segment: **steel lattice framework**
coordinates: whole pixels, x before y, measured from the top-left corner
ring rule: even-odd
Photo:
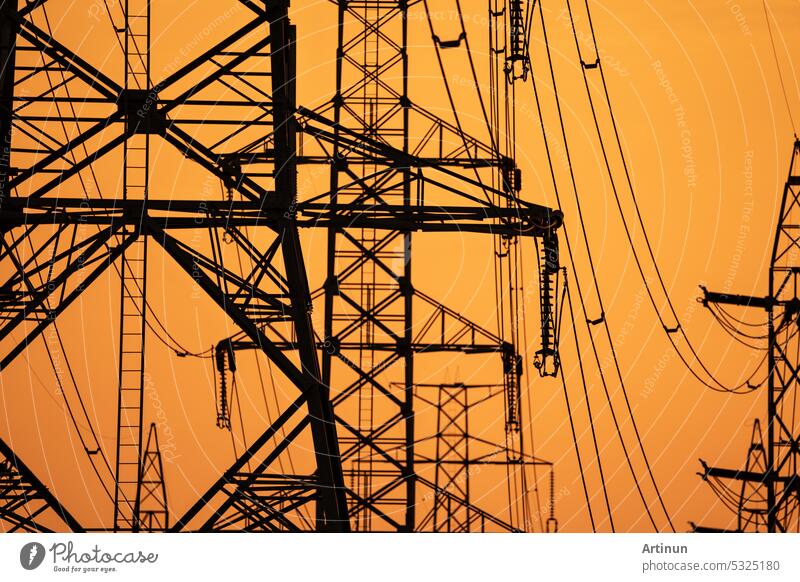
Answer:
[[[484,329],[412,285],[412,232],[474,232],[507,239],[540,238],[551,251],[542,273],[552,273],[555,233],[561,224],[561,213],[523,200],[507,178],[489,187],[477,175],[483,169],[506,177],[514,161],[414,103],[409,96],[408,9],[412,3],[401,0],[339,1],[336,92],[330,103],[313,111],[296,104],[295,30],[288,17],[288,0],[240,1],[250,14],[248,22],[160,80],[150,78],[150,0],[127,0],[110,16],[125,56],[122,76],[103,73],[57,40],[40,18],[48,2],[3,1],[0,11],[0,133],[6,145],[0,164],[0,273],[0,369],[5,369],[100,277],[115,270],[120,279],[117,444],[114,468],[114,531],[171,530],[325,531],[418,529],[416,490],[426,486],[460,510],[504,529],[515,528],[418,475],[415,467],[414,360],[420,353],[452,351],[498,355],[503,360],[504,386],[514,385],[505,414],[517,414],[521,374],[519,346]],[[218,365],[233,368],[235,350],[259,349],[297,390],[295,398],[185,514],[169,524],[160,456],[154,432],[143,447],[148,245],[158,245],[242,331],[220,343]],[[226,184],[227,200],[179,199],[152,191],[151,142],[157,139],[173,145],[182,156]],[[303,228],[326,229],[328,249],[326,285],[311,294],[299,232]],[[313,443],[314,468],[297,475],[275,470],[275,461],[306,433]],[[298,165],[315,164],[330,168],[330,191],[302,199],[298,195]],[[87,179],[95,165],[122,149],[121,184],[108,194]],[[27,469],[22,473],[52,510],[67,515]],[[219,241],[223,237],[248,260],[237,265],[226,259]],[[317,297],[324,302],[323,330],[314,330],[310,308]],[[208,248],[192,244],[184,234],[199,227],[208,234]],[[198,117],[196,108],[211,106],[226,113],[212,119]],[[210,124],[219,130],[211,140],[199,130]],[[63,134],[52,132],[54,108]]]
[[[78,522],[34,474],[16,455],[4,441],[0,440],[0,521],[9,527],[3,531],[16,532],[33,532],[44,533],[55,531],[59,527],[66,527],[75,532],[84,531]]]
[[[703,463],[702,479],[721,484],[723,493],[726,488],[725,481],[737,483],[740,488],[738,496],[738,531],[797,532],[800,528],[800,476],[798,472],[800,456],[800,428],[794,412],[800,376],[800,363],[797,358],[798,335],[797,330],[800,312],[800,243],[797,234],[800,223],[800,141],[795,141],[790,162],[789,173],[783,192],[769,270],[769,291],[767,296],[758,297],[710,292],[704,289],[703,303],[756,307],[767,311],[768,345],[766,392],[766,440],[762,438],[760,423],[756,422],[744,470],[735,470],[709,466]]]

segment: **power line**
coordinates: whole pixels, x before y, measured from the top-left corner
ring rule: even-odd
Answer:
[[[585,2],[596,58],[591,68],[599,71],[606,102],[620,157],[638,220],[654,270],[670,311],[676,323],[674,326],[669,326],[661,314],[647,279],[626,218],[624,214],[599,123],[593,97],[588,83],[587,68],[582,57],[570,0],[566,0],[576,49],[580,62],[585,87],[605,165],[625,234],[636,265],[651,304],[668,339],[682,363],[693,376],[706,387],[715,391],[742,394],[749,394],[749,387],[758,370],[757,368],[746,380],[735,386],[728,386],[718,380],[701,359],[681,324],[658,265],[643,219],[624,152],[605,77],[596,37],[587,0]],[[713,385],[698,374],[673,338],[674,332],[679,332],[685,341],[693,359],[709,377]]]
[[[595,423],[592,411],[582,358],[579,356],[582,352],[580,346],[571,295],[565,280],[565,287],[570,316],[571,323],[584,397],[586,404],[593,445],[600,478],[603,495],[609,522],[612,532],[616,531],[606,483],[597,437]],[[561,377],[566,396],[566,384],[565,375],[562,371]],[[578,442],[575,437],[573,428],[573,436],[577,450]],[[571,414],[570,410],[570,420],[572,423]],[[583,473],[582,467],[580,472]],[[590,513],[591,508],[589,504]]]
[[[798,131],[795,123],[790,104],[786,87],[784,81],[782,72],[779,61],[771,25],[771,20],[766,0],[762,0],[767,28],[768,32],[775,64],[779,79],[785,104],[793,131],[795,140],[798,138]]]
[[[546,25],[542,4],[540,3],[540,16],[549,69],[570,176],[583,240],[586,250],[595,291],[601,311],[600,317],[594,320],[590,319],[587,312],[583,294],[574,261],[574,256],[566,227],[564,225],[564,235],[581,305],[585,316],[587,328],[601,380],[609,404],[609,408],[630,471],[634,480],[637,491],[653,527],[658,529],[633,468],[610,395],[591,329],[592,325],[603,324],[631,424],[651,482],[657,495],[658,501],[671,529],[675,531],[650,465],[647,455],[642,442],[627,392],[611,336],[597,278],[577,187],[557,85],[550,47],[547,36]],[[560,209],[561,203],[554,170],[548,147],[548,158],[557,201]],[[541,119],[541,109],[534,75],[530,75]],[[547,142],[546,132],[544,138]]]

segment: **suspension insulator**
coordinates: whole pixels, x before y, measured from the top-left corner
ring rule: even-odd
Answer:
[[[223,340],[216,346],[215,353],[215,358],[216,366],[219,376],[217,417],[216,424],[218,428],[231,430],[230,411],[227,384],[227,370],[234,374],[236,370],[236,366],[233,347],[230,340]]]
[[[509,82],[519,79],[526,80],[529,70],[529,61],[527,19],[528,9],[526,0],[509,0],[509,37],[508,42],[509,50],[506,62],[506,72]]]
[[[503,173],[503,185],[505,193],[517,193],[521,192],[522,186],[522,173],[520,168],[516,167],[514,160],[509,158],[506,158],[503,163],[502,169]]]
[[[523,361],[521,356],[517,354],[514,347],[509,344],[505,345],[502,354],[503,362],[505,397],[506,395],[506,432],[518,432],[521,424],[521,399],[520,395],[521,385],[521,380],[523,373]]]
[[[547,533],[558,533],[558,522],[555,516],[555,483],[554,472],[551,468],[550,474],[549,487],[549,516],[546,523],[546,529]]]
[[[558,272],[560,266],[558,238],[553,231],[547,233],[543,240],[544,264],[546,270],[550,275]]]
[[[558,373],[559,364],[556,313],[558,300],[557,277],[560,269],[559,260],[558,240],[554,231],[548,231],[542,239],[539,274],[540,284],[541,347],[535,354],[534,365],[542,376],[554,376]]]

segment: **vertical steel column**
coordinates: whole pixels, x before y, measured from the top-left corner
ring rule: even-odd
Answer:
[[[415,443],[414,423],[414,363],[412,345],[413,310],[412,255],[412,236],[409,231],[403,234],[404,264],[404,274],[401,286],[404,298],[404,307],[405,325],[404,342],[406,350],[404,357],[405,365],[404,407],[402,412],[405,424],[405,469],[406,493],[405,530],[413,533],[416,522],[415,514],[416,502],[416,484],[414,463]],[[402,36],[403,87],[401,101],[403,112],[403,153],[409,154],[409,125],[410,101],[408,95],[409,63],[407,51],[408,43],[408,8],[406,0],[401,0]],[[403,197],[405,206],[410,209],[412,205],[411,194],[411,173],[409,168],[404,168]]]
[[[773,533],[777,531],[776,486],[775,477],[775,445],[774,447],[776,414],[775,399],[776,371],[776,358],[775,349],[777,337],[774,322],[774,307],[771,302],[767,308],[768,316],[768,375],[767,398],[767,455],[765,471],[763,480],[767,494],[767,532]],[[770,269],[768,298],[775,298],[775,269],[774,258],[778,243],[779,235],[776,235],[773,257]],[[785,202],[785,197],[781,205],[779,220],[783,217]],[[780,222],[776,231],[780,233]]]
[[[349,530],[340,455],[333,412],[329,397],[329,387],[321,381],[316,344],[310,316],[311,298],[295,217],[297,193],[296,127],[294,118],[296,77],[295,32],[289,21],[288,12],[289,0],[267,0],[266,7],[270,26],[271,66],[273,89],[273,106],[276,198],[285,210],[281,233],[281,246],[285,264],[287,280],[292,293],[291,300],[296,337],[308,400],[309,415],[315,420],[310,424],[314,441],[319,481],[319,499],[317,505],[317,529],[323,531],[345,531]]]
[[[770,269],[768,317],[769,365],[767,416],[767,462],[765,478],[768,505],[767,528],[769,532],[785,532],[800,527],[800,519],[795,515],[800,503],[800,478],[798,474],[798,462],[800,458],[800,430],[796,416],[796,398],[800,385],[800,362],[796,357],[799,341],[795,336],[800,314],[800,243],[797,238],[797,232],[800,227],[800,141],[795,141],[789,171],[782,198]],[[782,312],[776,321],[776,306],[782,307]]]
[[[353,494],[350,517],[356,529],[374,530],[384,528],[413,531],[415,524],[415,503],[413,398],[414,358],[412,342],[412,295],[411,234],[365,228],[330,227],[328,234],[327,278],[325,285],[325,348],[323,352],[323,380],[329,384],[336,360],[341,358],[343,375],[350,371],[351,378],[334,397],[334,407],[349,427],[342,440],[344,470]],[[407,1],[403,0],[376,0],[357,2],[341,0],[339,4],[336,64],[336,92],[332,101],[335,138],[330,180],[330,205],[334,212],[352,202],[369,205],[394,204],[411,205],[411,170],[384,162],[365,159],[340,144],[341,127],[390,144],[408,154],[409,150],[408,45]],[[373,523],[374,517],[394,513],[398,504],[404,505],[404,516],[396,524],[385,520]],[[390,397],[391,386],[400,380],[403,393]]]

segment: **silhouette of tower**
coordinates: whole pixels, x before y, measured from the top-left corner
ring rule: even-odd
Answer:
[[[143,455],[140,483],[141,490],[138,494],[141,530],[150,532],[165,531],[169,528],[169,518],[167,496],[162,463],[162,457],[158,442],[158,438],[156,425],[152,422]]]
[[[0,254],[5,279],[0,284],[0,370],[5,369],[97,281],[110,272],[120,284],[116,457],[108,462],[105,450],[85,448],[98,475],[108,468],[114,489],[114,531],[149,529],[286,531],[411,530],[417,529],[413,368],[420,354],[450,352],[495,356],[503,377],[510,434],[519,436],[522,346],[518,339],[519,281],[514,280],[517,242],[542,239],[550,249],[563,220],[560,212],[522,199],[520,173],[505,147],[480,140],[420,106],[409,96],[408,1],[339,2],[335,95],[316,111],[303,108],[296,101],[296,32],[288,17],[289,0],[242,3],[244,24],[207,41],[208,46],[158,80],[150,69],[150,1],[115,2],[109,17],[123,52],[124,70],[106,75],[40,26],[49,3],[4,1],[0,14],[0,137],[7,145],[0,159],[0,205],[3,243]],[[147,285],[148,247],[159,251],[238,327],[229,350],[259,350],[296,392],[266,428],[186,512],[168,525],[159,455],[142,444],[148,414],[143,397],[146,361],[145,333],[151,322]],[[412,278],[412,240],[414,232],[480,233],[497,242],[505,285],[518,296],[499,307],[505,328],[495,335],[424,293]],[[175,148],[186,163],[223,183],[228,197],[218,201],[150,189],[158,174],[175,171],[150,159],[151,141]],[[327,230],[326,284],[312,295],[299,233],[303,229]],[[320,166],[330,173],[330,191],[305,197],[298,194],[298,164]],[[93,169],[115,151],[122,153],[122,189],[102,192]],[[276,469],[277,460],[304,439],[311,443],[312,467],[293,473]],[[555,298],[543,285],[543,357],[552,356],[550,309]],[[466,33],[453,40],[436,39],[436,51],[466,48]],[[314,299],[323,301],[321,330],[314,327],[311,316]],[[238,265],[226,259],[222,239],[244,258]],[[200,229],[209,244],[197,246],[186,233]],[[211,107],[223,113],[212,121],[197,112]],[[492,133],[510,121],[493,115]],[[229,409],[225,403],[219,421],[225,426]]]
[[[4,441],[0,438],[0,533],[23,532],[45,533],[53,531],[58,531],[57,527],[65,527],[74,532],[82,532],[83,528],[75,519],[58,501],[25,464],[21,461]]]
[[[798,473],[800,454],[800,419],[795,415],[799,386],[800,361],[798,357],[800,313],[800,240],[797,233],[800,228],[800,141],[795,141],[790,161],[789,172],[783,191],[769,269],[769,290],[767,296],[749,296],[709,292],[705,288],[702,301],[705,305],[722,304],[757,308],[767,311],[767,339],[766,438],[763,448],[754,440],[761,426],[755,425],[748,458],[748,466],[743,470],[733,470],[704,465],[702,476],[706,481],[711,479],[740,481],[742,490],[738,511],[738,526],[749,531],[788,532],[800,530],[800,477]],[[763,510],[748,510],[754,498],[762,493],[766,503]]]

